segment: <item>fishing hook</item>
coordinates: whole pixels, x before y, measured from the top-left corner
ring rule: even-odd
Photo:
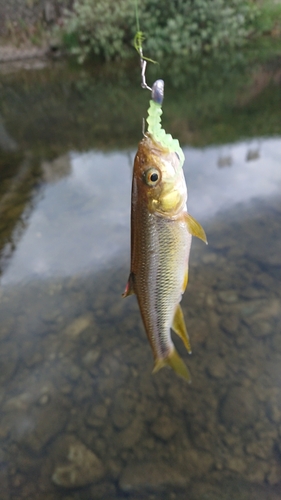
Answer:
[[[142,80],[141,85],[142,88],[147,89],[151,91],[152,91],[152,88],[147,85],[145,75],[147,63],[147,61],[143,59],[143,55],[142,48],[139,49],[140,55],[141,73]]]

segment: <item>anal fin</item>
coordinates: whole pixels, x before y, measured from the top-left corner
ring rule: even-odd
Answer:
[[[195,220],[190,214],[186,213],[185,212],[184,218],[185,216],[185,220],[187,227],[188,231],[192,236],[196,236],[207,244],[208,244],[206,235],[204,230],[200,223]]]
[[[189,354],[191,354],[191,349],[190,340],[187,332],[183,314],[180,304],[178,304],[175,313],[172,326],[172,330],[181,338]]]

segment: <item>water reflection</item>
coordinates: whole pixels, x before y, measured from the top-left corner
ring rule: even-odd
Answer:
[[[280,138],[264,140],[260,159],[255,162],[245,163],[246,142],[232,144],[233,167],[223,170],[217,169],[218,148],[186,149],[187,166],[186,171],[190,194],[190,211],[203,220],[209,240],[208,250],[196,240],[193,245],[189,287],[182,303],[192,341],[193,355],[188,359],[193,381],[191,388],[167,369],[152,377],[151,355],[134,298],[121,300],[129,263],[129,205],[131,174],[126,153],[103,154],[99,152],[73,153],[43,165],[45,184],[22,237],[3,277],[0,300],[1,386],[0,438],[2,443],[1,475],[4,498],[36,498],[46,500],[62,498],[84,499],[149,498],[173,499],[185,499],[187,488],[192,500],[207,498],[248,498],[277,500],[280,496],[281,460],[281,424],[280,263],[281,245],[279,226],[281,208],[278,193],[281,175],[279,166]]]
[[[2,285],[35,277],[68,276],[77,273],[96,270],[107,267],[115,256],[128,255],[131,166],[127,160],[133,158],[133,152],[104,154],[94,151],[84,153],[74,153],[60,157],[50,162],[43,162],[41,169],[45,186],[43,196],[31,216],[27,227],[11,263],[2,279]],[[231,145],[233,164],[227,172],[218,170],[216,162],[220,148],[214,147],[200,150],[193,148],[185,148],[186,162],[185,171],[189,189],[189,210],[199,220],[211,219],[221,210],[229,210],[237,203],[248,202],[257,197],[267,197],[279,193],[281,177],[279,152],[281,148],[281,139],[274,139],[264,139],[261,156],[249,164],[245,162],[246,141]]]
[[[281,326],[280,302],[281,256],[280,221],[280,136],[258,139],[263,132],[255,133],[255,115],[248,113],[246,127],[251,126],[252,141],[225,141],[228,126],[240,138],[245,115],[237,115],[236,129],[228,115],[218,125],[211,110],[212,129],[211,140],[208,119],[197,111],[206,107],[204,102],[196,103],[190,115],[183,109],[183,115],[200,117],[206,128],[197,141],[206,145],[223,136],[219,146],[185,149],[190,212],[204,224],[209,242],[207,249],[200,241],[193,241],[190,270],[190,283],[183,300],[183,307],[194,353],[187,360],[193,381],[190,387],[166,369],[152,377],[152,358],[134,296],[122,301],[121,295],[127,279],[129,263],[129,225],[131,166],[135,150],[128,147],[140,137],[140,123],[132,142],[133,116],[141,114],[135,110],[114,136],[112,122],[102,107],[115,86],[109,82],[107,88],[95,80],[91,97],[87,93],[88,78],[75,103],[71,79],[57,83],[56,75],[53,91],[49,95],[45,84],[36,88],[38,106],[27,128],[17,127],[18,113],[26,117],[26,107],[34,97],[27,84],[7,88],[6,124],[13,124],[20,150],[1,153],[0,214],[0,240],[2,273],[0,295],[0,468],[1,500],[114,500],[118,499],[205,500],[279,500],[281,496]],[[97,143],[105,137],[115,146],[121,136],[127,150],[107,154],[97,151]],[[123,91],[119,89],[110,102],[118,117],[125,98],[129,99],[125,81]],[[280,130],[276,112],[271,123],[262,118],[267,135]],[[185,130],[193,124],[184,118],[172,126]],[[67,110],[61,99],[62,87],[71,105]],[[69,122],[69,111],[75,124],[72,130],[61,125]],[[91,104],[98,101],[99,109],[93,120]],[[188,357],[181,344],[174,339],[183,358]],[[218,158],[229,164],[227,168],[218,168]],[[257,143],[259,151],[246,160]],[[86,120],[82,100],[89,110]],[[26,92],[25,100],[13,98]],[[177,91],[170,102],[174,102],[181,93]],[[261,106],[262,112],[272,107]]]

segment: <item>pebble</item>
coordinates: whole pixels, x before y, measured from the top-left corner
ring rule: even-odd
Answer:
[[[175,468],[160,462],[147,462],[140,464],[130,464],[123,470],[119,481],[119,487],[123,492],[128,493],[135,491],[141,491],[143,495],[146,490],[154,491],[164,490],[168,487],[176,488],[185,488],[189,482],[188,478],[183,475]]]
[[[258,411],[258,402],[254,394],[254,392],[247,388],[237,386],[233,386],[228,392],[224,400],[222,401],[220,413],[221,413],[222,423],[228,427],[235,426],[240,429],[254,424]]]
[[[91,427],[101,427],[103,426],[108,415],[108,411],[106,407],[103,405],[96,405],[98,406],[93,406],[90,410],[86,418],[86,423]]]
[[[216,356],[211,358],[211,364],[207,366],[207,371],[211,377],[218,379],[223,378],[225,377],[227,370],[226,366],[225,361],[223,358]]]
[[[15,414],[15,418],[13,434],[13,439],[18,443],[35,453],[40,453],[49,441],[62,431],[67,420],[67,414],[64,408],[63,408],[54,400],[47,405],[34,408],[31,414],[27,416],[22,415],[22,413]]]
[[[135,407],[136,403],[135,399],[132,393],[127,389],[119,389],[116,393],[112,410],[111,416],[113,423],[117,429],[121,429],[127,426],[132,421],[133,415],[133,411]]]
[[[21,291],[1,289],[0,364],[1,393],[0,407],[0,477],[3,493],[10,500],[10,484],[17,490],[12,497],[43,500],[56,499],[61,496],[74,500],[130,498],[135,500],[165,498],[198,500],[209,499],[272,500],[269,491],[271,486],[280,490],[281,421],[280,392],[281,376],[280,293],[278,269],[259,272],[259,266],[244,256],[243,248],[234,254],[226,234],[223,245],[222,257],[214,251],[207,255],[198,253],[193,273],[183,304],[188,330],[192,340],[193,355],[186,359],[192,373],[192,385],[187,385],[168,370],[152,375],[152,358],[135,300],[122,301],[118,294],[122,292],[121,282],[126,281],[127,269],[123,266],[120,271],[104,270],[94,275],[56,280],[58,284],[24,286]],[[224,480],[230,477],[237,478],[230,490]],[[40,390],[49,380],[53,390]],[[6,463],[11,463],[11,470],[6,470]],[[200,494],[192,487],[196,482]],[[240,226],[233,226],[232,231],[240,230]]]
[[[97,349],[92,349],[89,351],[87,353],[83,358],[82,361],[84,366],[91,372],[95,366],[99,359],[101,355],[101,352],[99,348],[95,348]]]
[[[93,318],[92,314],[88,313],[83,315],[82,315],[77,318],[74,320],[64,329],[63,334],[73,339],[77,338],[81,333],[93,323]]]
[[[157,437],[164,441],[168,441],[176,434],[177,430],[177,426],[173,418],[169,417],[165,415],[163,415],[156,418],[156,419],[151,427],[151,432]]]
[[[0,356],[0,386],[1,386],[8,382],[13,375],[17,367],[18,359],[19,354],[18,353],[17,346],[10,342],[6,342],[1,345]]]
[[[238,300],[238,294],[232,290],[228,290],[224,291],[220,291],[218,295],[220,300],[223,302],[228,303],[236,303]]]
[[[239,325],[239,318],[237,314],[230,313],[222,316],[220,323],[221,328],[227,333],[232,335],[236,335],[239,334],[239,329],[238,331]]]
[[[89,449],[82,443],[75,439],[74,438],[69,446],[66,458],[68,464],[56,466],[52,476],[52,481],[60,487],[73,489],[85,486],[92,483],[100,481],[105,476],[105,469],[100,459]]]
[[[143,432],[143,424],[142,420],[138,417],[136,417],[131,424],[119,433],[116,437],[116,444],[117,448],[122,449],[133,449],[140,440]]]

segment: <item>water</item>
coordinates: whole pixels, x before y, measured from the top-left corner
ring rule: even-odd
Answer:
[[[196,99],[193,86],[184,93],[181,87],[167,88],[166,129],[182,137],[186,159],[185,171],[189,192],[189,211],[206,229],[209,245],[193,240],[190,267],[190,281],[182,303],[194,354],[189,357],[178,339],[174,339],[193,376],[190,387],[167,368],[152,376],[153,360],[134,297],[121,298],[129,272],[129,217],[132,162],[141,133],[141,117],[147,106],[147,93],[140,91],[129,72],[119,72],[113,84],[111,70],[100,68],[97,72],[73,71],[62,66],[2,74],[1,124],[0,245],[1,256],[0,325],[0,466],[1,500],[31,499],[40,500],[146,499],[233,500],[279,500],[281,496],[281,318],[280,305],[281,249],[280,228],[281,142],[278,71],[273,63],[262,66],[261,73],[272,72],[264,88],[240,85],[251,77],[243,70],[236,72],[238,94],[221,82],[218,104],[206,95],[203,108],[200,88]]]

